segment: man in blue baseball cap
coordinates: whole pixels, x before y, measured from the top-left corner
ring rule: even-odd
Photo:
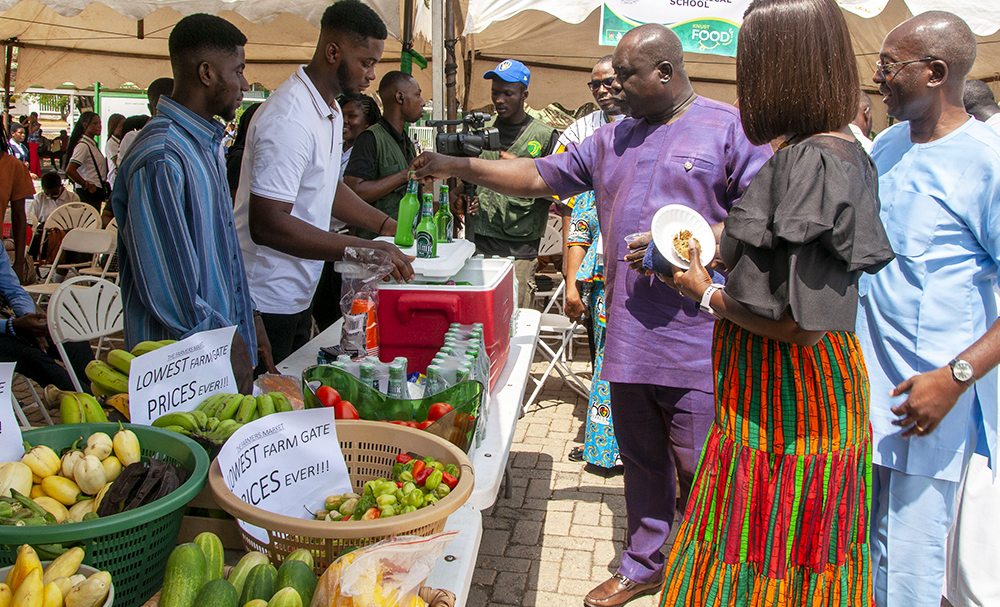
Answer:
[[[541,237],[544,233],[551,198],[523,198],[506,196],[479,186],[477,193],[480,203],[475,224],[475,243],[479,254],[515,258],[515,274],[518,281],[518,307],[532,307],[536,290],[534,275]],[[529,116],[525,110],[531,72],[522,62],[507,59],[484,74],[484,79],[492,80],[491,97],[497,113],[491,125],[499,129],[501,150],[484,150],[480,157],[492,160],[517,157],[536,158],[551,154],[555,149],[559,134],[555,129]]]

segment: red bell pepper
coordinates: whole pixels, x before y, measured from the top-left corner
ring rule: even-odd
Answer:
[[[414,460],[411,472],[415,480],[417,479],[420,474],[424,471],[426,467],[426,463],[421,460]]]
[[[401,464],[405,464],[409,462],[414,458],[406,454],[401,453],[396,456],[396,461]]]
[[[454,489],[457,484],[458,479],[450,474],[442,471],[442,480],[450,489]]]
[[[345,515],[344,517],[340,519],[342,523],[343,522],[351,520],[352,516],[350,515]]]
[[[422,486],[424,485],[426,480],[435,470],[434,468],[426,467],[418,474],[414,474],[414,481],[417,485]]]

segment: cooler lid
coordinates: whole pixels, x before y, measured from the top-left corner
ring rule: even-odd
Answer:
[[[411,262],[416,278],[437,279],[449,279],[462,270],[466,262],[475,254],[475,244],[465,239],[457,239],[450,243],[438,243],[437,248],[438,257],[431,259],[416,258]],[[404,254],[412,257],[416,256],[416,245],[400,249]],[[375,239],[381,241],[393,243],[393,237],[386,236]],[[341,271],[341,262],[336,262],[334,267],[335,271]]]

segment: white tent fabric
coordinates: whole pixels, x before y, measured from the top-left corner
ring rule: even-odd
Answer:
[[[96,81],[109,88],[130,82],[143,87],[155,78],[170,74],[166,42],[171,26],[186,13],[218,10],[247,34],[247,79],[273,89],[313,54],[320,15],[328,3],[314,0],[43,0],[0,0],[0,39],[17,38],[20,49],[15,91],[23,91],[29,86],[53,87],[68,82],[87,89]],[[556,100],[571,109],[593,100],[584,84],[596,59],[614,50],[598,44],[600,0],[458,0],[457,30],[465,33],[459,52],[459,99],[463,100],[466,79],[469,83],[468,108],[487,106],[489,90],[481,75],[504,59],[513,58],[527,63],[532,71],[529,104],[538,109]],[[971,76],[991,81],[1000,79],[1000,12],[995,8],[997,0],[841,0],[852,34],[863,86],[875,90],[870,79],[883,37],[891,28],[915,13],[933,8],[951,10],[967,19],[980,35],[979,56]],[[698,93],[728,102],[735,101],[735,70],[732,58],[688,53],[684,59]],[[378,68],[379,75],[398,66],[401,0],[365,0],[385,19],[393,37],[387,41],[383,62]],[[424,0],[416,0],[416,49],[430,58],[430,10]],[[429,98],[431,68],[414,74]],[[144,39],[138,39],[136,18],[143,18]],[[471,53],[467,76],[463,57]]]

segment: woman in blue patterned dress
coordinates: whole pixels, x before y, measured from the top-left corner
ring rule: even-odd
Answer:
[[[596,245],[600,234],[593,191],[575,197],[567,245],[570,249],[569,258],[574,258],[573,247],[583,247],[586,251],[575,277],[575,284],[567,283],[567,301],[580,298],[589,310],[593,322],[594,346],[593,378],[587,414],[583,460],[593,465],[606,469],[621,465],[612,423],[608,382],[599,380],[603,357],[605,333],[604,288],[603,266],[599,249]],[[572,271],[572,261],[567,268]]]

